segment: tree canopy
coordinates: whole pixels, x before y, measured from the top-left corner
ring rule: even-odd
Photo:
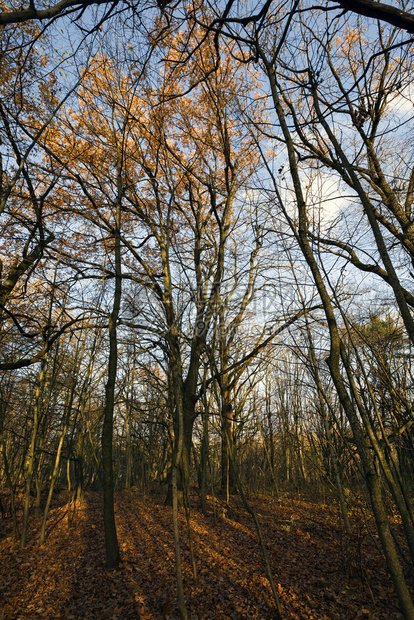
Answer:
[[[374,517],[381,546],[404,618],[413,618],[414,610],[405,568],[414,561],[412,391],[414,223],[413,80],[414,18],[403,2],[390,5],[369,0],[340,0],[313,5],[305,1],[242,3],[100,2],[62,0],[58,4],[1,5],[0,83],[0,397],[1,490],[8,493],[16,536],[26,546],[32,489],[48,486],[40,539],[45,541],[47,518],[55,486],[66,478],[71,499],[94,485],[103,489],[107,566],[116,567],[121,559],[114,513],[114,490],[123,484],[129,492],[134,482],[166,481],[172,505],[177,586],[181,618],[187,618],[178,513],[180,501],[190,522],[190,485],[198,484],[203,511],[210,485],[228,497],[236,492],[254,521],[277,617],[284,617],[258,517],[249,504],[244,488],[316,487],[324,483],[334,486],[346,533],[350,533],[345,487],[364,492]],[[398,512],[406,547],[396,542],[391,518]],[[16,495],[22,498],[21,523],[15,505]]]

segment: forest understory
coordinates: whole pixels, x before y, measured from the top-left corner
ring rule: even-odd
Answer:
[[[118,570],[105,569],[105,549],[102,519],[102,498],[98,493],[88,492],[83,502],[72,506],[72,521],[69,529],[64,494],[57,498],[50,515],[47,540],[39,549],[38,540],[39,521],[32,517],[28,547],[21,549],[13,536],[12,525],[6,517],[0,523],[0,620],[65,618],[69,620],[179,619],[176,593],[171,508],[164,506],[165,488],[155,488],[145,494],[133,488],[129,499],[126,490],[116,495],[116,520],[123,561]],[[287,618],[323,620],[348,619],[400,619],[401,615],[384,560],[379,551],[373,518],[361,502],[355,504],[351,513],[352,536],[344,534],[339,511],[333,504],[311,501],[285,495],[278,499],[262,496],[251,496],[250,502],[257,512],[262,526],[281,602]],[[209,513],[204,516],[195,493],[192,497],[191,524],[197,575],[195,580],[190,556],[188,531],[184,510],[180,513],[184,582],[189,616],[192,620],[235,619],[270,619],[275,617],[271,594],[253,521],[243,508],[238,497],[232,497],[228,509],[222,499],[209,500]],[[393,523],[397,536],[399,523]]]

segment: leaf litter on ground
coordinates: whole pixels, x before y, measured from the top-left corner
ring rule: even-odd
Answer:
[[[67,507],[62,501],[50,513],[48,538],[42,546],[37,545],[40,523],[32,518],[29,545],[22,550],[12,536],[11,524],[4,520],[0,534],[0,620],[42,619],[91,620],[171,620],[179,618],[176,594],[171,508],[164,506],[165,489],[156,487],[146,494],[135,489],[130,494],[119,492],[116,498],[116,517],[122,560],[120,567],[111,571],[106,568],[102,513],[102,497],[89,491],[82,503],[77,503],[71,527],[67,527]],[[249,500],[259,516],[272,565],[273,575],[286,617],[295,620],[398,620],[402,618],[375,536],[373,523],[358,509],[351,518],[353,534],[345,535],[336,506],[285,497],[278,499],[254,495]],[[243,508],[238,497],[232,497],[228,511],[223,501],[215,499],[216,515],[214,520],[211,498],[209,514],[203,515],[196,493],[192,494],[191,525],[197,572],[195,581],[191,563],[188,532],[184,511],[180,515],[184,584],[190,620],[267,620],[275,617],[274,606],[253,521]]]

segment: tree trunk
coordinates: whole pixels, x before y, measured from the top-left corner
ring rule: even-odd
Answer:
[[[173,381],[174,397],[176,412],[175,419],[176,423],[175,428],[172,429],[174,438],[175,449],[173,454],[171,479],[173,519],[175,563],[176,572],[177,594],[181,620],[187,620],[188,616],[186,606],[182,574],[181,561],[181,549],[179,529],[178,512],[179,505],[178,500],[178,473],[181,472],[181,484],[184,488],[188,481],[186,478],[187,468],[182,459],[189,455],[184,456],[186,440],[185,439],[187,435],[184,431],[184,423],[185,419],[184,415],[182,381],[181,382],[182,370],[179,357],[170,359],[171,377]]]
[[[208,416],[208,409],[205,397],[204,399],[203,424],[203,434],[202,439],[200,460],[201,478],[201,502],[203,514],[207,514],[207,498],[208,476],[209,452],[209,439]]]
[[[115,286],[112,311],[109,318],[109,326],[108,330],[109,341],[108,377],[106,385],[103,428],[102,433],[102,462],[104,503],[103,510],[105,536],[106,564],[109,569],[118,566],[121,560],[116,530],[114,510],[114,484],[113,461],[113,436],[114,414],[115,390],[118,360],[117,323],[120,308],[122,288],[121,253],[121,241],[120,237],[122,188],[121,172],[122,158],[118,153],[118,197],[116,207],[116,219],[114,233],[115,275]]]
[[[310,364],[310,370],[316,385],[320,410],[327,440],[329,453],[334,473],[335,482],[342,516],[346,533],[351,535],[351,528],[348,516],[347,509],[340,472],[338,463],[332,439],[331,430],[329,426],[328,415],[326,410],[323,386],[320,378],[318,365],[317,363],[313,341],[308,321],[306,319],[306,325],[308,340]]]
[[[35,468],[35,454],[36,444],[42,405],[42,396],[46,381],[47,357],[43,357],[36,389],[35,402],[33,408],[33,418],[31,438],[26,460],[26,474],[25,497],[23,512],[22,529],[20,544],[21,549],[26,546],[27,538],[28,519],[30,504],[30,497],[32,484]]]
[[[406,620],[414,620],[414,605],[408,589],[389,526],[381,495],[381,490],[371,454],[352,401],[348,393],[340,371],[341,343],[337,323],[332,303],[321,274],[319,267],[308,239],[308,223],[306,207],[297,162],[295,146],[286,121],[285,114],[278,95],[278,86],[273,68],[262,49],[258,47],[257,51],[263,62],[270,83],[274,105],[284,137],[288,153],[289,165],[297,203],[299,219],[298,229],[287,214],[285,214],[298,241],[305,259],[311,270],[315,284],[322,302],[328,325],[330,337],[330,351],[327,363],[340,401],[351,426],[357,446],[363,469],[379,536],[403,615]]]
[[[221,415],[222,435],[221,439],[222,451],[222,477],[221,486],[228,502],[229,496],[237,493],[237,485],[234,478],[234,468],[230,466],[230,455],[235,455],[234,434],[233,423],[234,425],[233,407],[231,399],[231,393],[227,385],[227,375],[224,375],[220,383],[222,416]]]

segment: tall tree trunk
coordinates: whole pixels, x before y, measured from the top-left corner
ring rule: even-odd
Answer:
[[[306,318],[306,326],[308,341],[309,353],[310,371],[316,386],[318,397],[318,401],[327,440],[330,459],[332,464],[337,492],[342,516],[346,533],[351,535],[351,528],[348,516],[347,509],[340,472],[338,462],[333,443],[331,429],[329,425],[328,416],[325,404],[324,391],[320,377],[319,370],[316,358],[314,345],[308,321]]]
[[[394,500],[397,508],[400,513],[405,534],[408,544],[412,561],[414,561],[414,533],[411,506],[407,505],[398,482],[394,477],[386,458],[380,443],[374,431],[357,389],[350,364],[347,356],[343,353],[342,358],[348,377],[349,384],[368,437],[384,476]]]
[[[129,502],[131,499],[132,473],[132,450],[131,427],[131,408],[128,402],[127,404],[127,409],[125,419],[125,434],[126,444],[125,449],[126,469],[125,488],[127,491]]]
[[[32,484],[35,468],[35,454],[37,437],[43,401],[42,396],[46,381],[47,361],[47,355],[42,359],[39,376],[36,388],[35,400],[33,408],[33,418],[31,438],[26,460],[26,474],[25,497],[23,512],[22,529],[20,544],[21,549],[26,546],[27,538],[28,519],[30,504],[30,497]]]
[[[7,483],[10,494],[10,507],[13,524],[15,540],[19,540],[19,535],[15,502],[15,486],[11,474],[8,460],[6,440],[4,434],[4,423],[7,406],[7,400],[1,385],[0,388],[0,443],[3,459],[3,465]]]
[[[200,461],[201,477],[201,501],[203,514],[207,514],[207,498],[208,476],[209,454],[209,434],[208,411],[208,403],[205,385],[205,372],[204,374],[203,397],[203,433],[202,437]]]
[[[267,371],[265,382],[265,402],[266,416],[268,439],[268,456],[269,466],[272,482],[273,489],[277,496],[278,492],[275,476],[275,448],[273,424],[272,418],[271,397],[271,384]]]
[[[67,421],[65,421],[62,427],[54,465],[53,470],[51,476],[50,483],[46,505],[44,511],[41,528],[40,538],[39,543],[41,546],[45,541],[46,531],[46,527],[47,519],[53,494],[55,484],[59,470],[60,461],[61,453],[68,426]]]
[[[322,302],[328,326],[330,338],[330,351],[327,361],[331,376],[339,398],[352,429],[363,468],[367,487],[379,535],[390,573],[403,615],[406,620],[414,620],[414,605],[404,575],[390,529],[381,494],[381,488],[372,455],[353,403],[348,393],[345,382],[341,374],[340,364],[341,358],[341,342],[337,323],[332,303],[317,262],[308,239],[308,218],[297,161],[296,150],[279,97],[277,80],[273,68],[262,49],[258,47],[257,51],[263,63],[270,84],[274,106],[278,117],[287,148],[290,170],[298,208],[299,224],[297,228],[285,211],[285,215],[299,244],[305,259],[312,273],[313,278]],[[321,117],[321,122],[326,126]]]
[[[66,404],[66,411],[62,425],[61,432],[55,459],[53,470],[51,476],[48,495],[44,511],[41,529],[39,545],[44,544],[46,533],[46,527],[47,519],[53,495],[55,483],[58,475],[61,455],[63,445],[69,425],[75,393],[77,381],[76,376],[74,376],[73,381],[68,398],[68,402]],[[68,509],[70,512],[70,505]]]
[[[273,430],[272,433],[272,441],[269,443],[266,438],[260,418],[255,394],[253,390],[253,399],[254,409],[256,416],[257,423],[262,439],[266,459],[268,466],[271,479],[273,495],[277,498],[279,494],[278,486],[276,480],[274,470],[274,451],[273,454],[273,462],[272,457],[271,447],[273,444]],[[266,392],[265,401],[266,419],[268,426],[271,421],[269,414],[270,408],[268,405],[268,384],[270,392],[270,383],[266,374],[265,394]]]
[[[19,534],[15,502],[15,489],[14,484],[12,480],[8,460],[6,443],[4,437],[2,437],[1,441],[3,457],[4,469],[6,476],[6,480],[9,487],[10,497],[10,507],[13,523],[14,535],[16,540],[19,540]]]
[[[222,456],[221,460],[222,464],[222,479],[221,483],[222,489],[226,496],[227,502],[229,501],[229,495],[236,493],[237,489],[234,478],[233,469],[230,465],[230,454],[234,454],[233,415],[233,409],[231,401],[231,396],[229,390],[224,387],[221,390],[221,398],[222,416],[221,420],[222,428],[222,435],[221,439],[222,451]]]
[[[272,593],[275,606],[275,618],[278,620],[282,620],[285,618],[274,581],[269,558],[262,530],[255,510],[250,505],[248,502],[242,487],[239,474],[236,468],[236,464],[234,460],[234,454],[230,449],[229,456],[230,466],[233,470],[234,479],[236,484],[239,495],[246,510],[251,516],[254,522],[264,560],[266,572]],[[231,441],[228,445],[232,447]]]
[[[121,560],[115,522],[114,507],[113,441],[114,409],[116,380],[118,359],[117,324],[120,308],[122,289],[121,250],[121,241],[120,236],[121,220],[122,182],[121,176],[122,164],[122,158],[119,152],[117,165],[118,169],[118,194],[116,208],[116,217],[114,233],[115,286],[112,311],[109,318],[109,346],[108,375],[105,392],[105,400],[102,436],[102,460],[104,505],[103,510],[105,536],[106,564],[109,569],[118,566]]]
[[[185,450],[185,440],[183,394],[181,376],[182,378],[182,370],[179,357],[170,359],[171,375],[173,381],[174,397],[176,412],[176,431],[173,427],[174,440],[175,448],[173,452],[172,469],[172,498],[173,520],[174,542],[175,564],[176,572],[177,594],[181,620],[187,620],[188,616],[185,599],[181,562],[181,549],[179,529],[178,512],[179,505],[178,498],[178,476],[181,472],[181,482],[184,488],[188,481],[186,478],[187,467],[182,460],[190,456],[183,454]]]

